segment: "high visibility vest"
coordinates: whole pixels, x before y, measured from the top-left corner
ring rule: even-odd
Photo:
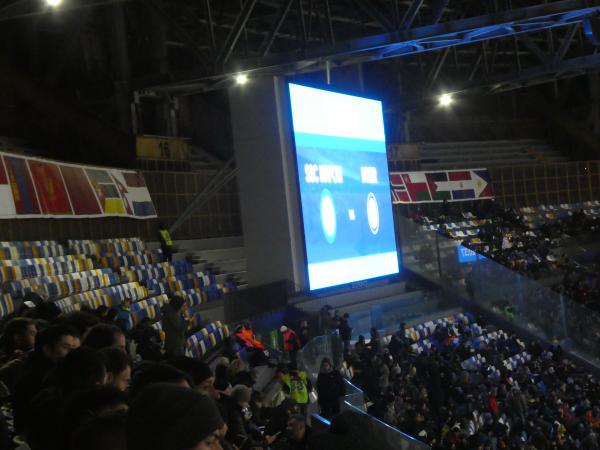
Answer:
[[[234,335],[242,341],[245,347],[250,348],[256,348],[260,350],[264,350],[265,348],[263,344],[259,341],[255,339],[252,329],[249,329],[244,326],[243,325],[241,330]]]
[[[167,246],[172,246],[172,239],[171,239],[169,231],[165,229],[161,229],[160,231],[159,229],[160,234],[164,241]]]
[[[308,404],[309,398],[307,376],[306,372],[300,371],[302,372],[298,372],[298,377],[293,377],[289,374],[284,374],[280,380],[289,388],[290,392],[290,398],[299,404]]]

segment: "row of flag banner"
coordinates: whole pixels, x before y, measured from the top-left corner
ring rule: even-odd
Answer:
[[[124,170],[72,164],[0,152],[0,218],[80,217],[119,216],[143,219],[156,217],[156,212],[142,174],[136,171]]]
[[[427,172],[390,172],[390,178],[392,194],[394,204],[449,202],[494,199],[494,193],[488,169],[471,169],[466,170],[431,171]]]

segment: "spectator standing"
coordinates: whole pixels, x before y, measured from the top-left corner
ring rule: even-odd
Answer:
[[[123,332],[128,332],[131,328],[132,324],[131,319],[131,300],[129,297],[125,297],[118,307],[116,323]]]
[[[235,333],[235,337],[242,348],[243,346],[248,354],[248,360],[251,366],[258,366],[267,364],[267,356],[265,353],[265,347],[255,336],[251,324],[248,322],[241,325]]]
[[[294,330],[284,325],[280,326],[280,332],[282,333],[283,341],[283,346],[284,350],[289,354],[289,358],[290,362],[295,362],[296,360],[298,350],[301,348],[301,343],[299,338]]]
[[[300,323],[299,338],[301,342],[301,346],[303,347],[309,342],[310,338],[310,331],[307,320],[302,320]]]
[[[165,333],[165,352],[168,357],[182,356],[184,352],[185,338],[185,333],[188,321],[184,314],[185,300],[178,296],[173,296],[168,304],[163,307],[163,329]]]
[[[316,388],[318,396],[318,402],[321,414],[325,418],[329,419],[340,412],[340,400],[343,396],[345,391],[343,379],[339,371],[335,370],[328,358],[323,358],[320,367],[319,375],[317,379]]]
[[[291,363],[289,366],[289,373],[285,373],[281,375],[281,382],[289,391],[289,397],[298,404],[303,414],[306,414],[307,407],[309,402],[309,393],[312,389],[312,386],[308,378],[308,374],[304,370],[299,370],[296,363]]]
[[[332,307],[329,305],[324,305],[319,312],[319,327],[322,333],[326,334],[328,330],[332,329],[332,323],[333,318],[331,314]]]
[[[380,341],[380,337],[377,329],[375,328],[371,328],[370,333],[370,341],[368,345],[372,354],[377,354],[380,352],[381,346]]]
[[[352,332],[352,328],[350,327],[348,322],[349,320],[349,314],[345,313],[342,318],[340,323],[339,330],[340,337],[342,341],[344,354],[347,354],[350,350],[350,344]]]
[[[172,261],[172,250],[173,242],[168,229],[164,224],[159,224],[159,240],[163,254],[164,260],[167,261]]]

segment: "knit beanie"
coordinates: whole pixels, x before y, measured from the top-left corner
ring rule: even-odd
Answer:
[[[167,383],[157,383],[144,388],[132,403],[129,409],[126,429],[128,450],[188,450],[195,447],[204,439],[224,425],[217,406],[212,399],[191,389]]]

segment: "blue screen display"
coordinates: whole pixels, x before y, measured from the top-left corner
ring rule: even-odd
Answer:
[[[310,291],[399,273],[399,265],[394,228],[383,120],[382,103],[378,101],[289,83],[293,127],[296,152]]]
[[[470,249],[458,243],[457,248],[457,252],[458,262],[462,264],[465,263],[469,263],[477,261],[478,259],[481,260],[487,259],[485,256],[481,255]]]

